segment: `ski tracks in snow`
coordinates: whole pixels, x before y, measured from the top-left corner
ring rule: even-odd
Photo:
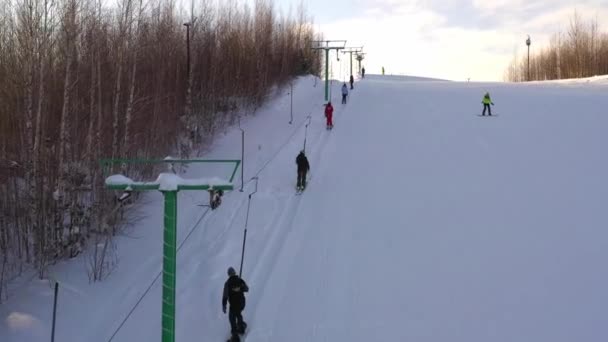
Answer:
[[[281,317],[281,311],[285,309],[268,303],[280,303],[284,301],[266,300],[264,305],[260,305],[265,297],[269,296],[283,298],[295,295],[281,284],[267,282],[275,271],[284,269],[285,264],[303,256],[297,254],[308,252],[300,250],[298,241],[293,241],[293,236],[295,224],[302,201],[306,201],[307,194],[311,191],[323,191],[322,187],[317,182],[313,181],[307,185],[307,190],[300,196],[293,196],[294,188],[290,182],[276,194],[276,201],[286,203],[282,212],[276,214],[274,218],[269,224],[268,231],[271,232],[266,241],[264,249],[260,252],[250,277],[249,282],[252,288],[252,293],[248,297],[248,307],[244,310],[250,312],[244,316],[249,318],[249,331],[243,340],[252,341],[267,341],[273,334],[273,329],[265,323],[257,320],[261,317]],[[307,145],[307,154],[316,180],[322,179],[323,168],[322,161],[326,144],[334,133],[325,129],[324,117],[313,116],[308,130]],[[292,167],[285,168],[283,164],[279,165],[273,165],[270,169],[277,168],[285,169],[288,174],[287,179],[294,179],[296,175],[293,159],[299,148],[300,141],[292,141],[293,148],[288,148],[281,152],[285,157],[278,159],[284,163],[287,159]],[[327,288],[327,279],[324,279],[312,290],[317,299]],[[339,126],[345,108],[339,107],[334,116],[334,122]],[[328,262],[329,258],[329,251],[326,247],[321,254],[316,256]],[[312,339],[319,334],[316,333],[324,327],[318,325],[312,327]],[[264,177],[263,172],[259,178]]]

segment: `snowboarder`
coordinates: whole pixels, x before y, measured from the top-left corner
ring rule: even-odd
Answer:
[[[216,209],[221,203],[221,198],[223,195],[223,190],[218,190],[210,189],[209,191],[208,189],[210,196],[210,204],[209,204],[212,210]]]
[[[330,102],[328,102],[325,108],[326,126],[327,129],[333,129],[333,107],[330,100]]]
[[[347,100],[348,92],[348,88],[345,82],[342,87],[342,104],[346,104]]]
[[[386,68],[382,67],[382,75],[385,75],[385,69]]]
[[[232,338],[229,341],[235,342],[240,341],[239,334],[244,334],[247,325],[242,316],[242,312],[245,307],[246,302],[244,293],[249,291],[249,289],[246,283],[236,273],[234,267],[229,267],[227,272],[229,277],[225,283],[223,292],[222,305],[223,313],[225,314],[227,310],[227,303],[231,304],[228,312],[231,329]]]
[[[350,88],[351,90],[355,88],[353,88],[354,83],[354,79],[353,75],[350,75]]]
[[[306,186],[306,177],[307,173],[310,169],[310,165],[303,149],[298,155],[296,159],[297,169],[297,191],[303,191]]]
[[[486,110],[487,109],[490,117],[492,114],[490,105],[492,105],[493,107],[494,104],[491,99],[490,96],[489,92],[486,92],[486,93],[483,98],[482,103],[484,106],[482,116],[485,116]]]
[[[362,67],[362,78],[366,77],[365,76],[365,69],[366,68]]]

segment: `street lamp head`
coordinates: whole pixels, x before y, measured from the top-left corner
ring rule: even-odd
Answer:
[[[196,22],[197,18],[198,17],[193,17],[191,21],[184,23],[182,24],[187,27],[188,27],[192,25]]]

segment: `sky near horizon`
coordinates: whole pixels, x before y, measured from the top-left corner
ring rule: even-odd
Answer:
[[[585,21],[597,18],[601,31],[607,31],[608,19],[608,0],[404,0],[302,0],[314,22],[315,28],[323,33],[325,39],[347,40],[347,46],[363,46],[367,55],[363,63],[367,73],[380,73],[381,67],[385,67],[387,74],[402,74],[462,81],[469,78],[473,81],[502,81],[504,72],[516,53],[521,55],[526,53],[525,41],[529,33],[532,40],[531,51],[547,45],[552,34],[566,31],[571,17],[576,11]],[[275,0],[275,6],[284,11],[297,8],[301,0]],[[335,74],[344,74],[347,70],[344,65],[337,67],[333,65]]]

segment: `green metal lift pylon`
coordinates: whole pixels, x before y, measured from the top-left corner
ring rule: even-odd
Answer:
[[[361,75],[361,61],[363,60],[366,53],[360,52],[359,52],[356,57],[357,62],[358,60],[358,66],[359,72]]]
[[[117,164],[168,163],[235,163],[235,167],[227,184],[215,185],[206,184],[203,182],[188,181],[187,184],[178,184],[170,189],[163,189],[161,182],[134,182],[123,176],[108,177],[105,182],[107,189],[127,191],[140,191],[157,190],[162,192],[164,197],[164,239],[163,243],[162,312],[162,342],[175,342],[175,319],[176,303],[175,299],[177,239],[176,233],[177,221],[177,193],[181,190],[220,190],[227,191],[235,189],[232,182],[241,161],[237,160],[182,160],[168,159],[164,160],[126,159],[107,159],[100,162],[105,169],[108,165]]]
[[[312,49],[317,50],[325,50],[325,101],[327,102],[329,99],[329,50],[336,50],[338,51],[345,48],[346,40],[326,40],[324,41],[314,41],[313,43],[317,44],[317,46],[313,46]],[[342,44],[342,46],[330,46],[331,42],[332,43]]]
[[[350,74],[352,77],[353,73],[353,65],[352,61],[353,53],[357,54],[362,52],[363,47],[348,47],[343,51],[341,52],[344,54],[349,53],[350,55]]]

